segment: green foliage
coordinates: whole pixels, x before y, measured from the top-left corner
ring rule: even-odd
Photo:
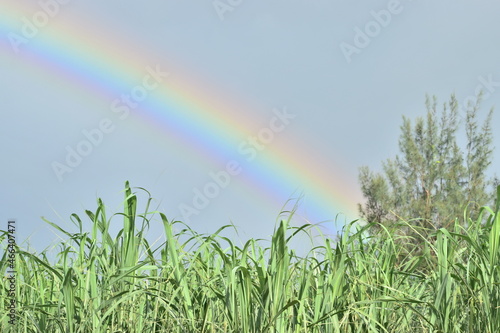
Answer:
[[[363,219],[385,225],[391,224],[402,219],[413,219],[412,224],[416,227],[436,230],[453,223],[457,217],[463,221],[462,211],[467,205],[471,216],[476,217],[481,206],[492,202],[493,194],[488,194],[488,186],[495,182],[486,179],[485,172],[490,164],[492,156],[492,135],[491,122],[493,109],[489,112],[482,126],[478,126],[478,114],[481,96],[479,96],[475,105],[469,105],[465,115],[465,132],[467,141],[465,149],[461,149],[457,140],[457,132],[459,128],[459,113],[457,99],[452,95],[449,102],[444,104],[442,112],[438,115],[436,98],[426,100],[427,113],[425,118],[417,118],[414,123],[404,116],[399,143],[401,154],[383,163],[383,174],[371,172],[368,167],[361,167],[359,177],[362,192],[366,200],[364,205],[358,205]],[[402,232],[411,232],[407,227]]]
[[[312,226],[291,227],[287,220],[278,223],[269,246],[263,246],[253,238],[240,247],[219,233],[231,226],[224,226],[211,235],[200,235],[181,223],[168,221],[165,215],[149,211],[149,199],[144,214],[137,214],[137,197],[126,183],[124,212],[107,218],[104,205],[99,198],[96,212],[85,211],[92,224],[90,232],[83,230],[82,220],[73,213],[72,219],[80,230],[74,234],[46,221],[69,238],[61,243],[56,262],[49,262],[45,252],[37,255],[19,249],[16,260],[18,309],[15,326],[10,325],[5,311],[0,316],[0,332],[76,332],[123,332],[132,333],[155,332],[277,332],[282,333],[405,332],[475,332],[496,333],[500,330],[500,187],[497,188],[497,201],[493,209],[485,207],[479,209],[477,219],[468,218],[466,226],[456,223],[432,232],[432,238],[424,237],[410,222],[400,221],[388,226],[367,225],[360,227],[354,222],[346,225],[336,244],[326,237],[304,257],[297,257],[288,244],[300,233],[308,233]],[[144,237],[149,223],[163,223],[165,241],[154,250]],[[113,217],[123,216],[123,227],[114,240],[110,235],[109,227]],[[4,305],[9,302],[7,281],[3,278],[0,284],[0,302]],[[396,231],[403,227],[417,231],[411,236],[402,235]],[[0,269],[5,273],[7,265],[5,252],[0,260]],[[411,244],[424,244],[424,251],[412,251]],[[7,233],[0,230],[0,242],[5,243]]]

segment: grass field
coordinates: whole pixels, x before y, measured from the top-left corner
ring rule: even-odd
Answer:
[[[15,294],[17,310],[11,325],[8,308],[11,300],[9,280],[5,278],[1,281],[0,299],[5,311],[1,311],[0,332],[38,332],[42,333],[105,332],[326,332],[473,332],[500,333],[500,186],[497,190],[496,207],[483,208],[477,221],[468,220],[467,227],[454,223],[447,229],[438,230],[428,239],[420,238],[421,231],[415,229],[412,238],[399,235],[400,226],[409,227],[411,223],[403,221],[391,230],[369,225],[360,227],[354,222],[347,225],[336,240],[324,237],[321,244],[302,257],[298,257],[288,244],[301,233],[310,233],[312,226],[292,227],[285,220],[277,225],[269,247],[253,239],[238,248],[232,240],[219,235],[227,226],[210,235],[198,234],[182,223],[169,221],[165,215],[149,211],[149,201],[145,204],[146,212],[137,212],[137,197],[126,183],[124,212],[108,216],[100,199],[95,211],[85,211],[92,224],[91,230],[83,230],[84,220],[74,214],[71,218],[81,230],[73,234],[48,221],[58,231],[66,234],[67,240],[59,244],[59,253],[49,262],[47,253],[34,254],[17,247]],[[166,242],[152,249],[145,237],[149,223],[152,219],[163,223]],[[109,231],[111,219],[115,222],[123,219],[123,228],[114,238]],[[7,272],[9,261],[5,250],[1,262],[2,272]],[[2,249],[7,248],[8,232],[1,231]]]

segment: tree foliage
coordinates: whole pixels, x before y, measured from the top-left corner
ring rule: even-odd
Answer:
[[[363,205],[359,204],[360,216],[367,221],[387,225],[403,219],[408,220],[412,219],[414,225],[429,230],[440,228],[454,222],[456,218],[463,218],[463,208],[467,206],[473,218],[481,206],[490,203],[493,198],[493,191],[489,192],[489,187],[499,180],[487,179],[485,173],[491,162],[493,149],[491,124],[493,109],[490,110],[483,124],[479,125],[478,116],[481,99],[480,94],[475,104],[469,104],[462,122],[460,118],[458,102],[453,94],[448,103],[444,103],[442,111],[438,113],[436,97],[426,99],[427,116],[417,118],[414,123],[404,116],[399,141],[400,155],[382,162],[383,173],[375,173],[365,166],[360,168],[359,178],[361,189],[366,201]],[[457,136],[460,126],[463,121],[466,141],[465,148],[461,148]]]

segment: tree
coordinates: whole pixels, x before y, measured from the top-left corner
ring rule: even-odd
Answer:
[[[436,110],[437,102],[436,97],[426,97],[426,118],[418,117],[413,125],[409,118],[404,117],[399,140],[399,147],[402,154],[394,159],[389,159],[382,164],[384,174],[372,172],[366,165],[360,168],[359,179],[363,195],[366,200],[365,205],[359,204],[359,210],[362,218],[369,222],[373,222],[383,225],[389,225],[401,220],[411,221],[414,226],[430,231],[446,226],[457,218],[463,218],[463,210],[467,205],[472,218],[476,215],[480,207],[493,201],[494,190],[488,193],[488,186],[499,180],[487,180],[485,173],[491,162],[493,149],[491,124],[493,109],[490,110],[482,126],[478,127],[478,114],[482,93],[474,104],[469,104],[465,113],[465,135],[467,143],[465,149],[461,149],[456,138],[460,123],[458,102],[453,94],[448,103],[444,103],[440,115]]]

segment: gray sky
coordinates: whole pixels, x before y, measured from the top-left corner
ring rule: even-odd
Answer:
[[[97,197],[101,197],[112,212],[120,212],[124,180],[150,191],[159,209],[170,218],[183,219],[182,207],[193,206],[197,189],[203,190],[212,180],[210,173],[225,171],[229,161],[240,162],[241,172],[231,176],[229,185],[213,189],[214,196],[188,220],[191,227],[201,232],[212,232],[231,221],[240,228],[241,238],[269,236],[281,209],[287,199],[303,189],[305,195],[295,224],[307,219],[314,222],[335,218],[335,213],[344,213],[335,226],[330,222],[328,230],[334,232],[346,220],[355,219],[356,205],[362,199],[357,179],[359,166],[366,165],[378,171],[381,161],[395,156],[398,150],[397,142],[403,115],[414,118],[425,114],[425,94],[436,95],[442,105],[454,92],[461,103],[474,96],[478,88],[486,92],[481,115],[500,102],[499,54],[500,26],[497,15],[500,4],[494,1],[285,1],[146,1],[49,0],[24,4],[16,0],[3,0],[0,4],[0,71],[2,107],[0,111],[1,154],[0,223],[6,228],[8,218],[17,218],[19,240],[27,239],[40,250],[56,238],[39,216],[71,229],[70,213],[84,214],[84,209],[95,210]],[[108,130],[98,142],[70,173],[57,176],[53,162],[66,164],[67,147],[86,149],[87,134],[100,127]],[[261,150],[253,148],[255,159],[239,150],[251,134],[273,135]],[[112,102],[135,89],[136,97],[145,91],[148,95],[125,115],[126,102]],[[159,223],[152,225],[150,233],[153,237],[163,232]],[[169,72],[168,78],[152,76],[153,69]],[[332,202],[331,209],[318,208],[317,201]],[[490,174],[500,167],[497,151]],[[288,119],[272,120],[285,111],[292,116]],[[493,120],[494,132],[500,132],[497,114]],[[310,179],[316,179],[316,187],[308,188]],[[495,145],[499,147],[500,135],[495,135]]]

